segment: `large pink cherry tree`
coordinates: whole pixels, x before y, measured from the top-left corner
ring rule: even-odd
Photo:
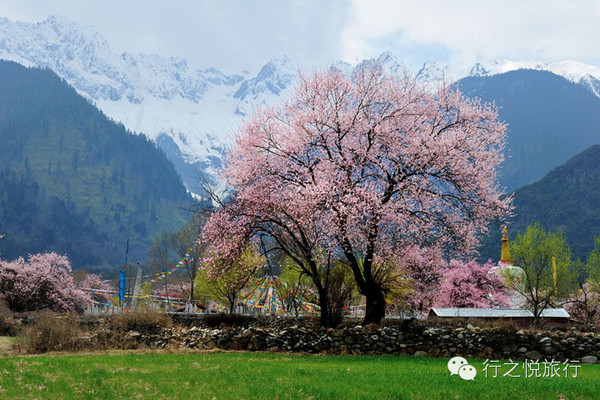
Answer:
[[[510,198],[505,198],[495,180],[505,140],[505,128],[493,107],[465,97],[457,89],[444,84],[434,89],[421,85],[409,73],[399,76],[387,74],[378,63],[359,66],[350,77],[333,68],[303,77],[290,98],[276,107],[258,111],[246,124],[238,137],[225,174],[239,201],[267,205],[292,216],[290,225],[309,224],[315,242],[326,254],[339,257],[352,270],[359,292],[366,297],[366,313],[364,323],[379,323],[385,314],[385,299],[389,275],[395,273],[394,259],[408,246],[443,246],[446,251],[471,252],[491,220],[504,217],[510,208]],[[240,230],[250,225],[237,223],[234,229]],[[270,218],[267,211],[259,217]]]

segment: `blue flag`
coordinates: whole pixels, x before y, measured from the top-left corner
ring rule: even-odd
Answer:
[[[120,270],[119,273],[119,298],[122,302],[125,298],[126,290],[126,271],[124,270]]]

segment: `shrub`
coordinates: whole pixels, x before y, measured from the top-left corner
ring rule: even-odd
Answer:
[[[80,338],[84,333],[80,327],[76,319],[69,317],[59,317],[52,314],[41,314],[36,323],[23,329],[19,339],[21,348],[27,353],[37,354],[52,351],[75,351],[83,348]]]
[[[0,336],[16,336],[19,331],[19,326],[15,323],[13,318],[13,314],[10,310],[6,305],[5,302],[0,299]]]
[[[109,317],[108,322],[108,326],[109,328],[118,332],[123,332],[136,331],[142,333],[156,333],[163,328],[168,328],[172,326],[172,319],[166,314],[151,310],[146,310],[148,311],[117,314]]]

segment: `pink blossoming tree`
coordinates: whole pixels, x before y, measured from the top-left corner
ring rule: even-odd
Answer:
[[[260,240],[264,243],[268,241],[268,251],[279,251],[286,255],[299,272],[308,277],[316,289],[320,311],[320,325],[329,326],[336,324],[329,295],[333,265],[332,255],[321,244],[326,240],[320,227],[318,215],[311,215],[310,210],[299,205],[308,203],[299,200],[300,193],[296,194],[279,190],[272,185],[275,181],[261,177],[264,181],[245,185],[241,182],[236,182],[235,175],[229,180],[235,182],[236,194],[233,201],[221,203],[221,207],[209,218],[203,229],[203,237],[198,241],[210,244],[204,264],[204,271],[209,279],[215,279],[222,276],[251,276],[255,271],[251,264],[221,261],[239,259],[245,248],[253,239],[266,237],[270,240]],[[230,168],[231,173],[236,172]]]
[[[115,290],[112,286],[109,281],[102,280],[100,276],[92,273],[88,273],[85,277],[77,286],[83,291],[89,294],[90,298],[93,302],[102,303],[106,303],[110,301],[111,297],[110,291]]]
[[[260,204],[260,212],[242,212],[231,226],[234,232],[252,234],[256,218],[286,217],[279,227],[294,241],[309,243],[310,252],[294,252],[302,265],[318,259],[317,248],[324,256],[321,260],[339,257],[351,269],[359,292],[366,297],[366,313],[364,323],[379,323],[385,314],[386,283],[398,267],[392,260],[409,245],[426,246],[434,242],[448,250],[467,252],[473,249],[490,221],[504,216],[510,208],[510,199],[501,199],[502,193],[495,180],[505,139],[505,129],[493,107],[464,97],[457,89],[444,85],[430,91],[408,74],[393,76],[385,73],[380,65],[373,63],[358,67],[350,77],[333,68],[307,77],[302,76],[292,96],[279,106],[257,112],[246,124],[238,137],[225,174],[240,204]],[[231,251],[232,245],[218,242],[219,251]],[[214,219],[223,222],[228,219],[217,213]],[[315,262],[319,271],[328,263]],[[300,233],[310,233],[306,239]]]
[[[451,267],[444,275],[443,281],[435,297],[435,306],[440,307],[490,308],[493,307],[508,307],[507,289],[500,276],[492,272],[493,266],[491,262],[481,265],[474,261],[464,263],[454,260],[450,261]]]
[[[84,306],[90,299],[89,295],[80,290],[76,289],[73,280],[71,266],[68,257],[52,253],[30,255],[27,259],[19,258],[13,262],[0,261],[0,294],[10,309],[15,312],[33,311],[47,309],[58,311],[72,311]]]
[[[589,329],[597,329],[600,325],[600,285],[596,282],[587,282],[578,289],[577,293],[573,295],[571,299],[564,303],[563,307],[567,310],[570,315],[572,320],[585,324]]]
[[[408,280],[408,285],[410,290],[405,300],[405,311],[412,315],[425,315],[429,312],[429,308],[433,306],[434,299],[438,291],[444,275],[448,268],[447,262],[443,258],[442,251],[438,248],[421,248],[417,246],[409,246],[402,254],[398,264],[401,276]]]

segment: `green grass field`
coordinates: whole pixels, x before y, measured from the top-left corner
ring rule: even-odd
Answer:
[[[582,365],[578,371],[578,377],[530,378],[490,377],[484,377],[482,360],[469,360],[479,373],[473,381],[465,381],[456,375],[451,376],[447,368],[447,359],[388,356],[310,356],[262,353],[195,353],[189,354],[147,353],[125,353],[110,355],[49,355],[29,357],[0,358],[0,399],[302,399],[563,399],[600,399],[600,365]],[[508,369],[499,369],[499,376]]]

